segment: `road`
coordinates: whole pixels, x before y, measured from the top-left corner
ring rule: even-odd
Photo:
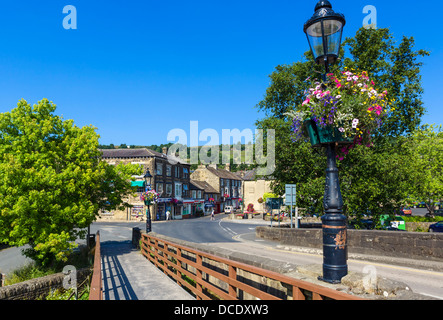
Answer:
[[[276,242],[259,239],[255,237],[255,228],[258,224],[251,224],[246,221],[239,223],[230,222],[222,219],[226,217],[225,215],[216,215],[216,221],[211,221],[209,217],[186,220],[179,220],[153,223],[152,228],[154,232],[187,241],[212,245],[223,248],[256,255],[284,262],[288,262],[298,265],[322,264],[322,256],[315,253],[291,251],[285,250]],[[367,270],[375,270],[378,276],[406,283],[415,292],[443,300],[443,272],[439,272],[415,268],[349,259],[348,263],[349,271],[360,272]],[[123,223],[119,224],[113,223],[96,223],[91,227],[91,231],[100,228],[102,241],[124,239],[130,240],[132,227],[146,228],[144,223]]]
[[[284,250],[277,242],[261,240],[255,237],[255,228],[258,224],[252,224],[247,221],[236,223],[220,219],[227,217],[224,215],[216,215],[216,220],[212,222],[208,216],[196,219],[159,222],[153,222],[152,227],[153,231],[157,233],[191,242],[202,243],[240,252],[252,254],[284,262],[288,262],[298,265],[322,264],[322,256],[315,253],[291,251]],[[407,283],[414,292],[419,293],[443,300],[443,272],[439,272],[416,268],[409,268],[400,266],[349,259],[348,266],[350,271],[362,272],[370,266],[376,270],[378,276]],[[144,229],[146,225],[142,222],[96,222],[91,227],[91,234],[100,229],[101,241],[130,241],[132,236],[132,228],[137,227]],[[12,269],[11,264],[22,264],[25,260],[20,256],[18,248],[9,248],[0,252],[0,270],[5,271],[5,261],[9,265],[8,270]]]

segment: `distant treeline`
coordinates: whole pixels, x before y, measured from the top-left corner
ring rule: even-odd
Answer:
[[[140,148],[146,148],[157,152],[162,153],[163,148],[165,147],[169,149],[174,143],[167,143],[169,144],[151,145],[147,146],[139,145],[130,145],[124,144],[116,145],[112,144],[106,145],[99,145],[99,149],[118,149],[127,148],[131,149]],[[231,162],[231,171],[234,172],[246,170],[250,170],[258,166],[255,164],[246,164],[245,163],[237,164],[234,163],[233,154],[231,151],[230,164]],[[219,145],[220,155],[220,159],[219,163],[220,168],[225,168],[225,164],[222,164],[222,151],[223,145]],[[199,163],[191,165],[191,170],[197,169],[198,165],[201,164],[199,159]],[[238,143],[240,146],[241,151],[244,151],[246,145]],[[190,147],[187,147],[188,160],[190,157]],[[200,153],[201,146],[198,147]],[[210,156],[210,150],[207,155]],[[232,145],[230,148],[232,149]]]

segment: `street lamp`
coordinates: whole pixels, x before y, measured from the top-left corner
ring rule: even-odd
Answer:
[[[150,203],[145,201],[146,206],[147,204],[146,217],[146,231],[147,233],[152,231],[152,225],[151,221],[150,208],[149,210]],[[148,168],[144,176],[145,184],[145,191],[151,190],[151,181],[153,176],[150,173],[149,169]],[[149,178],[149,183],[148,181]]]
[[[334,12],[329,1],[325,0],[320,0],[316,5],[314,14],[304,25],[304,32],[305,32],[313,55],[316,62],[325,66],[326,74],[329,73],[329,65],[337,61],[340,49],[343,29],[346,22],[345,18],[342,14]]]
[[[322,218],[323,236],[323,276],[318,279],[330,283],[340,283],[342,278],[348,273],[347,260],[347,242],[346,217],[342,214],[343,202],[339,182],[338,170],[336,164],[336,159],[335,142],[322,145],[326,148],[327,158],[327,162],[325,191],[323,203],[325,214]],[[314,15],[305,23],[304,28],[310,47],[316,62],[325,66],[325,73],[322,80],[326,81],[326,76],[329,71],[329,64],[336,62],[338,56],[341,43],[343,28],[346,22],[344,16],[333,11],[330,2],[326,0],[320,0],[316,5]]]

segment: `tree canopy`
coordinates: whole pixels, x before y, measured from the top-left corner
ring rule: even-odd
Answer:
[[[124,205],[123,199],[127,193],[131,191],[128,181],[139,168],[134,166],[111,166],[101,160],[101,155],[98,149],[98,134],[93,126],[77,127],[72,120],[65,120],[54,114],[56,106],[44,98],[32,107],[24,100],[19,101],[17,107],[9,112],[0,114],[0,205],[0,242],[18,246],[29,244],[31,248],[25,251],[28,256],[43,264],[65,259],[75,245],[71,242],[85,235],[85,230],[95,219],[101,209],[109,210]]]
[[[375,146],[371,148],[358,146],[338,164],[340,174],[341,188],[345,205],[344,212],[350,215],[360,216],[368,212],[375,214],[401,207],[411,191],[409,186],[413,183],[410,162],[410,150],[405,144],[408,137],[412,135],[419,126],[425,110],[422,99],[423,89],[421,85],[420,69],[422,65],[421,58],[430,54],[424,50],[416,50],[413,37],[405,37],[397,44],[388,29],[369,29],[361,28],[354,37],[346,39],[343,44],[338,63],[331,66],[331,73],[346,70],[366,71],[382,90],[387,89],[391,105],[394,109],[375,133],[373,139]],[[273,185],[275,193],[283,195],[285,183],[297,183],[297,202],[299,207],[304,207],[315,213],[321,213],[325,179],[326,158],[322,149],[313,149],[308,141],[292,141],[290,128],[293,120],[286,113],[294,110],[294,106],[303,102],[306,91],[320,76],[323,67],[315,64],[311,52],[306,52],[301,60],[290,65],[279,65],[270,76],[270,84],[263,99],[256,107],[265,113],[265,117],[255,122],[259,129],[276,129],[276,169],[272,176],[276,179]]]

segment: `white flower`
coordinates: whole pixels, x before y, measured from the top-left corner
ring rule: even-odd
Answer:
[[[353,129],[357,128],[359,121],[358,119],[354,119],[352,123],[352,128],[355,128]]]
[[[342,96],[341,95],[337,95],[336,98],[336,99],[340,99]]]

